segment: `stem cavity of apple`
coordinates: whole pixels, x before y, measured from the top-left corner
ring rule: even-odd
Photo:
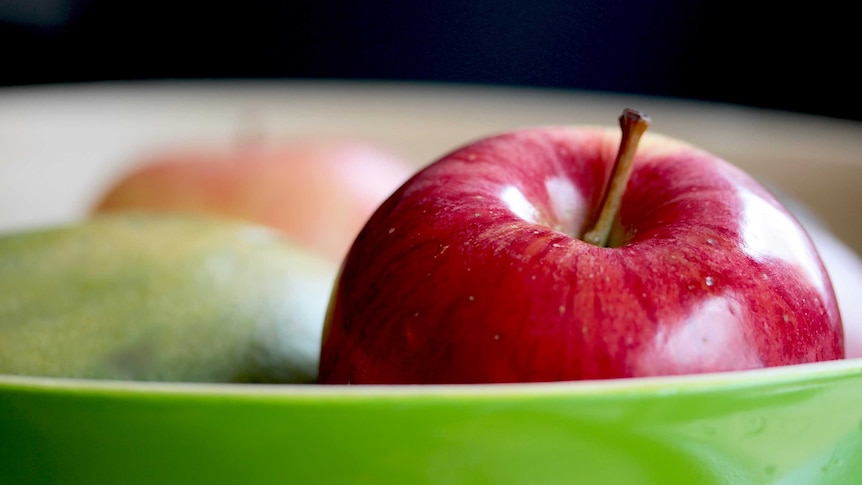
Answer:
[[[610,177],[604,191],[601,206],[601,210],[591,229],[584,234],[583,241],[601,247],[607,247],[614,222],[619,211],[623,194],[626,188],[631,173],[634,157],[641,137],[648,127],[651,121],[649,117],[643,113],[626,107],[619,118],[622,134],[620,145]]]

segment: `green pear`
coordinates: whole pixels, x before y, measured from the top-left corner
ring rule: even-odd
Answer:
[[[220,219],[163,214],[127,213],[103,216],[60,227],[32,229],[0,237],[0,373],[18,375],[181,382],[253,382],[310,383],[316,381],[322,325],[337,267],[332,263],[285,239],[281,233],[262,227]]]

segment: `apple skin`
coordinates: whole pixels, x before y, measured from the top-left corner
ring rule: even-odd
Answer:
[[[598,247],[577,239],[587,230],[612,167],[620,139],[618,130],[596,127],[536,127],[482,139],[453,152],[417,173],[382,205],[363,228],[342,265],[324,327],[319,382],[326,384],[411,384],[524,382],[598,379],[730,371],[844,358],[842,324],[831,282],[807,233],[773,195],[741,170],[711,154],[671,138],[648,133],[642,138],[609,248]]]
[[[229,147],[211,146],[170,147],[142,156],[133,169],[112,183],[95,204],[92,212],[101,213],[122,210],[170,211],[224,216],[261,224],[281,230],[295,241],[335,261],[340,261],[364,223],[385,198],[410,176],[412,171],[405,160],[373,143],[355,139],[321,136],[301,139],[275,140],[256,140]]]
[[[862,358],[862,299],[860,299],[860,289],[862,289],[862,258],[852,249],[833,234],[825,224],[807,211],[795,210],[793,211],[810,235],[830,276],[836,296],[843,323],[845,350],[845,357],[849,359]],[[789,205],[790,210],[795,209],[794,205]]]

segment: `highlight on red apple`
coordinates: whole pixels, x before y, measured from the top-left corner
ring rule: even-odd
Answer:
[[[830,280],[806,231],[769,191],[739,168],[711,153],[669,137],[646,131],[651,120],[635,110],[624,110],[619,129],[581,126],[534,127],[496,135],[465,145],[424,168],[383,203],[365,225],[347,255],[333,294],[323,336],[319,382],[327,384],[381,384],[490,383],[599,379],[733,371],[844,358],[842,322]]]

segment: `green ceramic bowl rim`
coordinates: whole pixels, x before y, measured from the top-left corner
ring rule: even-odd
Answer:
[[[862,358],[749,370],[690,375],[541,383],[430,385],[367,385],[267,384],[232,384],[124,381],[9,375],[0,374],[0,395],[17,392],[64,394],[71,395],[105,395],[131,397],[136,395],[190,397],[274,398],[284,400],[342,400],[349,401],[383,397],[407,400],[437,398],[496,398],[593,397],[653,395],[671,395],[737,391],[752,388],[767,388],[779,391],[783,388],[811,386],[837,380],[862,379]]]

